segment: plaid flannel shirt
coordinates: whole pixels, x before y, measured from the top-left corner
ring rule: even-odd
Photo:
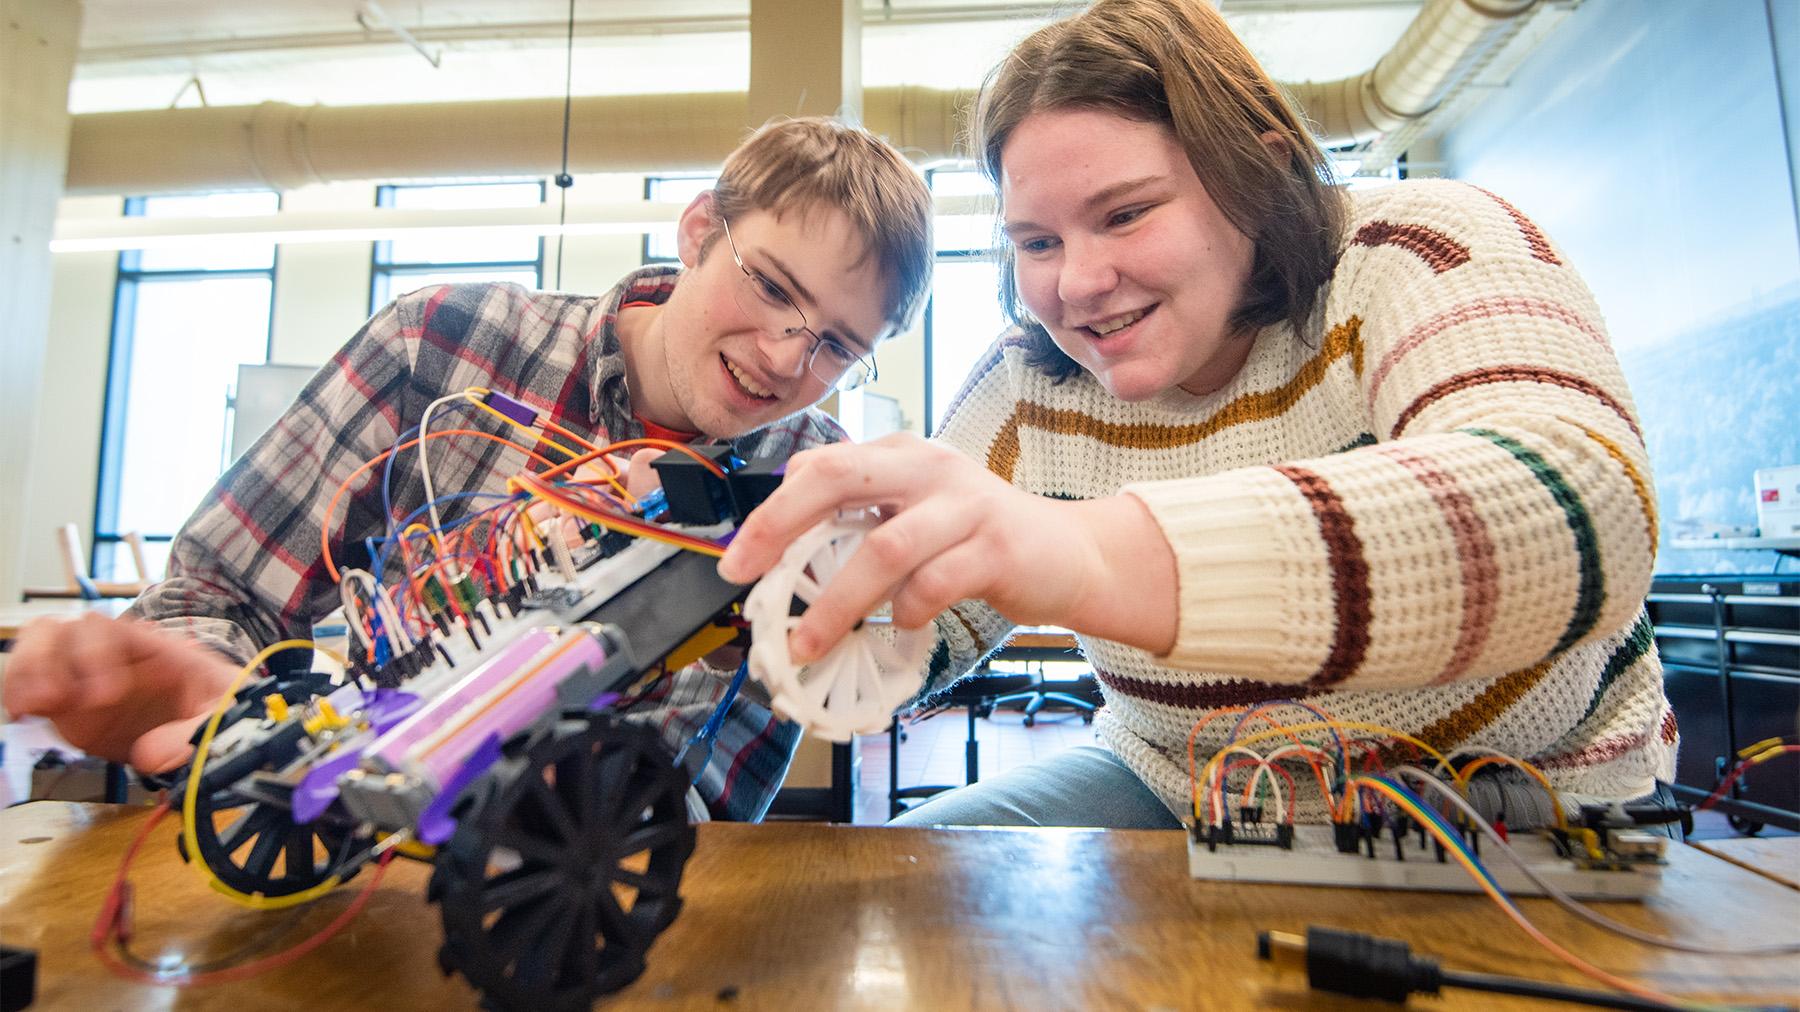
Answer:
[[[630,408],[623,352],[614,326],[622,302],[665,302],[679,280],[676,269],[656,265],[633,272],[601,298],[535,291],[501,283],[434,286],[406,295],[379,311],[308,384],[295,403],[213,487],[173,541],[167,579],[143,593],[130,613],[179,631],[241,663],[270,642],[310,635],[311,621],[339,607],[339,593],[321,555],[320,526],[335,490],[363,463],[389,449],[432,400],[474,385],[500,391],[597,442],[640,437],[644,429]],[[734,701],[697,785],[713,816],[750,822],[762,817],[785,775],[801,732],[772,714],[760,686],[750,681]],[[338,567],[370,565],[365,539],[380,537],[426,502],[417,451],[397,454],[384,506],[383,469],[377,466],[354,482],[329,520],[331,554]],[[528,466],[524,452],[470,436],[428,441],[433,487],[438,496],[460,491],[505,492],[505,480]],[[698,663],[674,675],[632,718],[654,723],[673,752],[693,738],[723,695],[731,675]],[[814,408],[732,441],[737,456],[785,458],[800,450],[846,438],[834,421]],[[470,427],[498,433],[504,427],[484,413],[446,406],[433,413],[432,431]],[[444,504],[441,517],[448,524],[485,501],[464,499]]]

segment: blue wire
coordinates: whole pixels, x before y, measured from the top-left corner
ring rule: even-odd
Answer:
[[[504,501],[446,524],[434,532],[441,534],[473,521],[489,512],[502,508],[507,504],[522,498],[523,494],[512,494],[477,492],[459,492],[438,497],[434,502],[439,505],[456,500],[475,498],[500,499]],[[373,560],[373,568],[378,584],[381,580],[387,556],[401,539],[396,536],[383,539],[384,544]],[[397,525],[403,530],[428,511],[432,504],[427,502],[409,515]]]
[[[705,746],[705,754],[690,783],[697,783],[711,759],[717,735],[721,729],[730,706],[736,697],[748,673],[747,659],[741,662],[728,687],[713,713],[699,731],[682,748],[675,759],[675,766],[680,767],[691,748],[699,743]]]
[[[1449,824],[1438,811],[1404,783],[1394,778],[1382,776],[1369,778],[1389,786],[1415,806],[1443,831],[1445,838],[1454,842],[1456,848],[1501,894],[1506,895],[1479,857],[1463,842],[1461,833]]]
[[[393,466],[398,456],[398,448],[400,444],[418,432],[418,426],[413,427],[398,435],[390,446],[389,455],[383,468],[382,493],[383,517],[387,525],[385,534],[392,536],[394,529],[390,489]]]

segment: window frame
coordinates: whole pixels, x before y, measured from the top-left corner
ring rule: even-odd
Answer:
[[[374,240],[370,245],[369,313],[374,315],[396,296],[394,278],[463,271],[506,270],[532,270],[536,277],[533,287],[541,291],[544,283],[546,248],[545,238],[541,235],[537,237],[537,256],[531,260],[487,260],[452,262],[391,261],[392,240]],[[482,179],[451,182],[403,183],[377,184],[374,204],[378,208],[393,208],[395,192],[409,189],[418,190],[452,186],[457,187],[534,184],[538,187],[539,205],[547,201],[548,183],[542,179]]]
[[[666,173],[662,174],[645,174],[643,182],[643,200],[648,201],[658,201],[656,190],[659,183],[699,180],[708,180],[709,188],[718,181],[718,174],[694,173]],[[651,252],[652,233],[647,231],[641,237],[640,261],[642,265],[665,264],[680,264],[679,256],[656,256]]]
[[[935,380],[934,363],[934,348],[937,335],[935,325],[937,295],[935,269],[932,290],[923,313],[923,402],[924,426],[927,437],[936,434],[941,422],[936,413],[934,401]],[[946,263],[963,263],[983,260],[999,263],[999,250],[997,245],[991,242],[987,248],[933,249],[933,266]],[[924,171],[928,191],[935,193],[934,181],[938,173],[979,173],[972,163],[954,163],[931,167]],[[953,390],[946,397],[954,397]]]
[[[112,572],[116,554],[126,532],[118,530],[123,474],[126,419],[129,413],[131,366],[136,346],[136,308],[139,289],[143,284],[233,278],[267,278],[270,288],[269,311],[265,326],[264,363],[273,355],[273,327],[281,248],[273,243],[268,267],[253,268],[210,268],[142,269],[142,249],[121,250],[116,265],[106,378],[103,392],[102,419],[89,553],[90,573]],[[143,217],[149,196],[125,197],[121,211],[124,217]],[[171,542],[175,533],[139,532],[145,544]],[[208,196],[212,194],[186,194],[182,196]],[[277,192],[277,212],[281,203]]]

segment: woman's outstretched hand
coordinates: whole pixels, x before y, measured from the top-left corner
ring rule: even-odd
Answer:
[[[727,580],[749,583],[765,573],[794,539],[840,510],[877,507],[885,518],[809,609],[789,641],[796,661],[820,657],[883,601],[893,600],[893,622],[905,628],[921,628],[958,601],[981,598],[1014,623],[1057,625],[1164,653],[1173,645],[1176,625],[1176,574],[1173,554],[1146,506],[1127,494],[1077,503],[1022,492],[957,451],[902,432],[867,444],[836,444],[799,453],[790,460],[782,486],[745,521],[718,569]]]

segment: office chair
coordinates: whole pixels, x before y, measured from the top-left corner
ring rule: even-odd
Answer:
[[[976,719],[990,713],[997,697],[1016,692],[1034,682],[1034,675],[995,673],[982,667],[956,682],[932,702],[940,709],[967,707],[968,730],[965,751],[965,785],[979,781],[979,749]],[[910,807],[909,802],[920,801],[957,785],[924,785],[902,788],[898,784],[898,750],[904,735],[897,716],[891,720],[889,730],[890,818],[897,816]]]
[[[1074,679],[1056,680],[1037,678],[1027,690],[999,697],[993,704],[994,708],[1021,703],[1024,715],[1023,723],[1027,728],[1035,725],[1037,715],[1047,703],[1062,706],[1081,712],[1083,723],[1091,723],[1095,711],[1102,701],[1095,677],[1091,672],[1086,672]]]

